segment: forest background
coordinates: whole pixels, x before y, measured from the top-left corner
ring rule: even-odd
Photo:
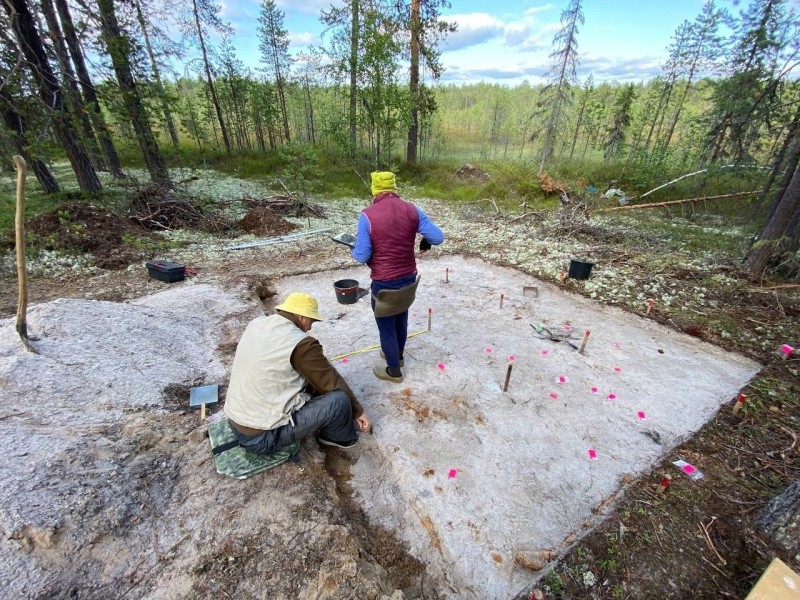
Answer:
[[[83,2],[6,0],[3,6],[10,27],[3,32],[0,62],[0,105],[5,125],[0,138],[3,155],[18,153],[27,158],[44,192],[53,193],[60,189],[47,164],[66,155],[82,192],[100,192],[99,170],[123,178],[122,164],[145,164],[153,181],[171,188],[168,165],[209,165],[257,177],[293,165],[295,180],[312,181],[330,193],[339,185],[360,186],[350,171],[392,168],[424,183],[428,194],[464,199],[461,195],[520,200],[525,207],[544,196],[531,168],[572,184],[607,189],[613,179],[632,196],[692,170],[708,169],[690,188],[674,187],[675,194],[762,190],[752,209],[764,218],[760,244],[747,257],[746,267],[753,276],[797,251],[799,223],[796,202],[780,205],[794,173],[798,154],[797,5],[785,0],[755,0],[732,11],[708,0],[694,20],[682,23],[675,32],[660,76],[638,84],[577,80],[580,28],[585,24],[581,0],[571,0],[563,10],[550,57],[552,65],[543,85],[439,85],[441,44],[456,26],[441,17],[444,0],[381,1],[350,0],[321,11],[322,45],[291,56],[283,13],[273,0],[263,0],[258,21],[260,70],[245,69],[233,42],[236,32],[221,17],[221,7],[207,0],[175,5],[149,0]],[[465,161],[502,164],[500,177],[478,190],[453,190],[436,171]],[[191,47],[200,58],[185,62],[185,76],[175,74]]]

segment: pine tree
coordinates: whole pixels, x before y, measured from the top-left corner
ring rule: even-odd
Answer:
[[[284,13],[276,7],[274,0],[262,0],[258,29],[259,37],[259,47],[266,72],[274,81],[280,109],[284,138],[286,142],[290,141],[290,131],[286,103],[286,88],[292,62],[288,52],[289,39],[287,30],[283,28]]]
[[[129,38],[122,30],[117,19],[113,0],[98,0],[103,36],[123,98],[126,115],[133,127],[145,163],[153,181],[165,187],[172,187],[168,172],[154,135],[136,82],[133,76],[131,64],[131,43]]]
[[[581,6],[581,0],[570,0],[568,7],[561,14],[561,30],[554,36],[553,43],[555,50],[549,55],[555,62],[550,71],[547,84],[542,91],[542,96],[539,104],[545,112],[549,111],[549,116],[546,122],[543,148],[538,173],[542,172],[554,149],[556,136],[563,124],[566,113],[571,103],[573,94],[572,86],[576,83],[576,72],[578,61],[577,45],[578,25],[584,23],[584,17]]]
[[[617,156],[622,149],[625,140],[627,129],[631,121],[631,110],[633,102],[635,98],[635,87],[632,83],[623,87],[618,96],[614,108],[613,125],[608,131],[604,145],[604,159],[607,161]]]
[[[450,3],[445,0],[411,0],[410,18],[408,27],[410,38],[410,60],[409,83],[412,104],[408,134],[406,158],[408,162],[416,162],[418,155],[420,120],[428,116],[436,107],[431,94],[421,89],[420,72],[420,57],[435,81],[440,78],[442,70],[438,45],[448,33],[456,31],[456,25],[439,19],[441,8],[450,8]]]
[[[727,68],[727,77],[716,82],[712,100],[713,106],[709,119],[707,160],[713,163],[721,159],[737,162],[750,158],[757,144],[760,130],[769,120],[776,108],[776,89],[780,76],[777,72],[777,62],[789,24],[785,18],[785,0],[754,0],[747,10],[740,13],[740,20],[732,41],[732,50]]]
[[[101,190],[101,184],[85,150],[75,130],[72,117],[64,101],[63,91],[48,61],[44,46],[34,18],[26,0],[6,0],[3,4],[21,54],[25,57],[37,86],[40,98],[52,118],[53,129],[69,160],[81,190],[93,193]]]

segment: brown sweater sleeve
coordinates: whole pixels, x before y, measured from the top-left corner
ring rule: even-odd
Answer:
[[[297,344],[291,355],[290,361],[293,368],[306,379],[316,392],[322,394],[337,390],[345,392],[350,399],[354,419],[360,417],[364,411],[351,389],[345,381],[324,355],[322,347],[318,340],[309,336]]]

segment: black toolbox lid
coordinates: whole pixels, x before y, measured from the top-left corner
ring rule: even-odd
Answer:
[[[166,260],[156,260],[154,261],[148,261],[146,264],[146,268],[165,272],[182,271],[185,269],[185,265]]]

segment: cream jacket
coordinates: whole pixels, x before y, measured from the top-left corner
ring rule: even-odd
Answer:
[[[302,391],[308,382],[292,368],[290,361],[293,350],[308,335],[286,318],[276,315],[257,317],[247,326],[237,347],[224,408],[225,415],[237,424],[258,429],[270,430],[292,422],[291,414],[306,403],[310,396]]]

